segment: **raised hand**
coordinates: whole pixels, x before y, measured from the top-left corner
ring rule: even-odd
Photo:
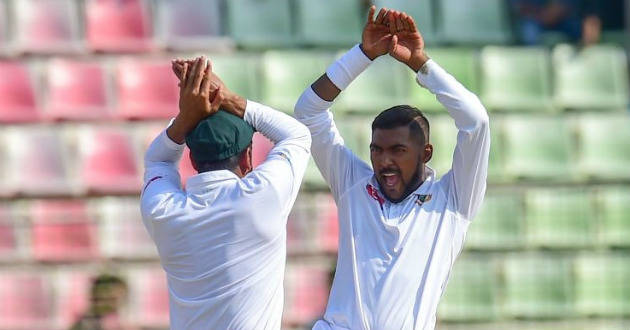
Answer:
[[[389,11],[385,8],[381,8],[375,20],[374,15],[376,10],[374,5],[369,10],[367,21],[362,34],[362,42],[361,47],[366,56],[372,60],[387,53],[392,36],[389,28],[386,24]]]
[[[388,51],[391,56],[410,67],[413,70],[417,72],[426,62],[428,58],[424,52],[424,41],[412,17],[403,12],[396,11],[392,11],[388,16],[389,29],[392,36]]]

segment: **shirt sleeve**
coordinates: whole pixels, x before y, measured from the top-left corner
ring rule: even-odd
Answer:
[[[311,137],[307,128],[295,119],[281,112],[261,104],[248,100],[244,120],[251,125],[264,136],[273,142],[274,146],[267,156],[266,160],[244,178],[243,183],[252,187],[261,182],[266,182],[270,188],[275,190],[280,202],[286,202],[285,206],[287,215],[296,198],[310,157]]]
[[[344,140],[340,134],[334,122],[332,113],[329,109],[332,104],[320,98],[309,86],[297,101],[295,108],[295,114],[297,119],[308,127],[313,140],[311,149],[316,165],[330,188],[333,195],[336,200],[352,187],[352,184],[362,177],[373,173],[369,165],[355,155],[345,145]]]
[[[435,62],[430,59],[419,71],[417,75],[417,82],[437,96],[438,101],[446,108],[453,119],[458,130],[457,142],[453,157],[452,169],[442,177],[442,181],[448,186],[448,190],[454,195],[458,213],[470,221],[477,212],[485,194],[490,144],[489,117],[484,107],[476,95],[469,91]]]

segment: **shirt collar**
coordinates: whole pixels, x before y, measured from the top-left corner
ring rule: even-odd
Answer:
[[[189,177],[186,182],[186,190],[196,190],[202,188],[206,188],[210,185],[225,181],[239,180],[237,175],[231,171],[227,170],[218,170],[216,171],[211,171],[202,173]]]
[[[408,196],[404,199],[406,200],[410,198],[416,198],[421,195],[426,195],[428,192],[435,179],[435,171],[427,165],[425,165],[426,177],[425,181],[413,192]],[[369,183],[375,188],[376,188],[379,194],[384,197],[384,196],[374,174],[370,179]],[[386,198],[384,199],[389,203],[391,203]]]

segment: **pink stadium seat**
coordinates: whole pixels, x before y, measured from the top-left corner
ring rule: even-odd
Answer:
[[[319,213],[318,220],[319,227],[318,243],[319,251],[331,253],[336,253],[338,249],[339,223],[338,222],[337,208],[331,194],[320,194],[318,198],[317,208]]]
[[[50,298],[51,294],[50,289],[46,282],[44,277],[35,274],[21,273],[11,273],[4,271],[0,274],[0,328],[5,329],[32,329],[37,327],[46,328],[46,325],[50,325],[50,321],[52,316],[52,307],[50,303]]]
[[[98,206],[99,228],[99,240],[102,254],[110,259],[157,259],[158,256],[156,248],[149,234],[143,224],[139,208],[139,200],[136,198],[112,198],[103,199]]]
[[[286,323],[295,324],[303,324],[310,322],[323,315],[328,297],[329,291],[329,271],[327,267],[317,264],[288,264],[287,268],[285,282],[285,293],[287,297],[285,303],[284,319]]]
[[[147,328],[153,328],[168,327],[169,321],[169,310],[168,291],[165,273],[161,268],[138,268],[130,271],[128,279],[131,290],[130,295],[132,297],[132,307],[134,318],[134,323]]]
[[[95,51],[112,52],[139,52],[148,51],[153,49],[151,23],[147,3],[143,0],[88,0],[85,5],[86,11],[87,40],[90,48]]]
[[[183,188],[184,187],[188,178],[192,176],[197,175],[198,173],[194,168],[190,159],[190,150],[186,147],[185,147],[181,162],[180,163],[179,167],[179,171],[182,183]]]
[[[137,154],[133,144],[131,134],[121,127],[84,127],[79,133],[78,137],[79,153],[80,179],[89,193],[100,194],[138,194],[141,189],[141,176],[139,172]]]
[[[37,260],[54,262],[92,260],[98,256],[98,245],[96,235],[96,225],[84,202],[79,200],[38,200],[31,205],[31,218],[32,224],[31,235],[33,256]]]
[[[273,143],[261,134],[259,133],[255,133],[252,140],[253,158],[253,166],[255,167],[259,165],[264,162],[269,152],[273,147]]]
[[[111,117],[108,99],[108,78],[106,70],[100,62],[87,62],[56,58],[49,61],[47,67],[48,100],[44,115],[51,120],[84,120],[107,119]]]
[[[179,93],[178,82],[171,69],[171,65],[169,60],[155,61],[128,58],[119,61],[116,72],[116,79],[119,116],[126,119],[169,119],[176,116],[178,111]]]
[[[30,70],[27,64],[18,62],[0,61],[0,123],[17,123],[38,121],[39,117],[35,93],[31,76]]]
[[[57,290],[54,301],[58,312],[56,322],[62,329],[69,329],[88,308],[90,303],[90,294],[92,275],[83,270],[73,268],[60,272],[55,278],[54,285]]]
[[[67,164],[69,156],[69,150],[56,127],[31,126],[27,127],[12,127],[7,130],[6,138],[7,160],[6,158],[8,173],[7,184],[20,195],[29,196],[40,196],[69,195],[77,192],[78,187],[73,179]]]
[[[65,53],[76,52],[82,50],[79,27],[79,13],[76,1],[68,0],[22,0],[18,1],[13,1],[13,11],[15,20],[16,50],[21,52],[34,53]]]

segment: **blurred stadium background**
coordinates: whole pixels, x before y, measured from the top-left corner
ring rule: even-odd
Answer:
[[[143,151],[177,110],[178,94],[169,59],[207,54],[221,77],[235,92],[291,113],[296,98],[341,52],[359,41],[368,0],[0,0],[0,329],[65,330],[88,305],[90,278],[103,271],[122,275],[129,283],[130,293],[124,319],[144,329],[168,329],[168,300],[165,281],[154,246],[143,227],[138,210]],[[372,0],[375,5],[405,10],[415,17],[427,41],[427,52],[480,97],[490,111],[493,139],[486,203],[471,227],[465,249],[455,267],[439,309],[439,329],[630,330],[630,132],[627,36],[623,30],[605,30],[601,44],[583,49],[564,44],[560,35],[548,33],[542,47],[520,47],[514,35],[514,22],[505,0]],[[284,329],[306,329],[321,316],[328,296],[328,282],[337,247],[336,208],[312,161],[289,221]],[[350,147],[367,160],[371,120],[378,111],[395,104],[412,103],[430,115],[435,156],[431,164],[441,175],[449,167],[456,131],[448,115],[430,95],[414,85],[411,71],[383,57],[353,84],[335,106],[336,120]],[[254,150],[259,163],[271,145],[257,135]],[[183,178],[194,173],[186,160],[182,164]]]

